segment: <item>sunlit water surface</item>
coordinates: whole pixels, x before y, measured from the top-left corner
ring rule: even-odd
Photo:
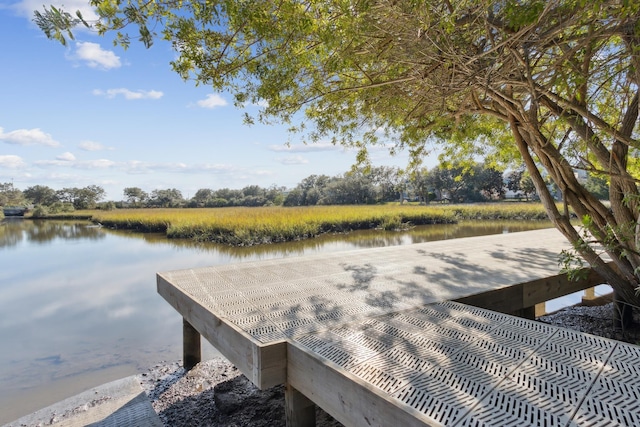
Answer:
[[[326,236],[306,241],[241,248],[166,239],[162,235],[119,232],[97,227],[87,222],[56,221],[6,220],[0,223],[0,425],[96,385],[140,372],[161,361],[179,359],[181,355],[181,316],[156,293],[155,272],[245,261],[384,246],[401,245],[437,240],[520,231],[550,227],[547,222],[480,222],[424,226],[401,232],[373,230]],[[204,344],[203,358],[219,354],[210,345]]]

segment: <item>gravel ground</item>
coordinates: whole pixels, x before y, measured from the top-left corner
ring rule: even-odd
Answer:
[[[178,362],[160,363],[139,376],[140,382],[147,393],[154,408],[166,426],[177,427],[189,426],[228,427],[272,427],[285,426],[284,399],[284,387],[278,386],[262,391],[258,389],[230,363],[220,357],[200,363],[190,371],[186,372]],[[316,421],[318,427],[336,427],[342,425],[321,410],[317,410]]]
[[[156,411],[165,425],[172,427],[195,426],[222,427],[272,427],[285,426],[283,387],[279,386],[263,391],[259,390],[233,366],[223,359],[213,359],[201,363],[187,373],[181,368],[179,362],[158,364],[139,376],[140,382],[147,392]],[[635,343],[640,342],[640,327],[622,331],[614,329],[612,321],[612,304],[593,307],[579,306],[571,307],[537,319],[540,321],[604,337]],[[321,410],[317,410],[317,427],[336,427],[341,425]],[[640,324],[640,316],[635,318],[636,324]]]

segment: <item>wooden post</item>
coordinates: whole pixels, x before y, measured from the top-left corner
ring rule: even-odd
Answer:
[[[585,300],[592,300],[596,298],[595,293],[595,288],[593,287],[589,288],[584,290],[583,302]]]
[[[514,312],[513,314],[516,316],[521,317],[526,319],[535,320],[536,312],[536,306],[532,306],[530,307],[525,307],[521,309]]]
[[[183,318],[183,365],[186,370],[190,370],[201,361],[201,355],[200,334],[187,320]]]
[[[535,318],[537,318],[546,314],[546,302],[541,302],[543,303],[536,304],[535,307]]]
[[[315,422],[316,418],[315,413],[315,404],[309,399],[288,383],[285,386],[285,401],[286,423],[286,427],[315,427]]]

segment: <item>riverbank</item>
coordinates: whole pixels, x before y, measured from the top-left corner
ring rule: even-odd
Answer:
[[[463,220],[520,220],[524,221],[549,220],[542,205],[538,203],[497,203],[453,205],[419,205],[399,204],[347,206],[261,207],[154,209],[119,209],[108,211],[77,212],[50,216],[46,218],[66,218],[70,215],[76,218],[80,215],[90,216],[91,220],[109,228],[142,232],[162,232],[169,238],[182,238],[202,242],[209,242],[235,246],[246,246],[304,240],[328,233],[346,233],[351,231],[368,229],[401,230],[424,224],[448,224]]]

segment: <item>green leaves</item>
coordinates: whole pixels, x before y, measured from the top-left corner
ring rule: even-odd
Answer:
[[[35,11],[33,20],[48,38],[59,41],[62,45],[66,46],[67,42],[67,38],[74,40],[72,29],[80,24],[84,25],[88,27],[88,23],[83,19],[80,11],[76,12],[77,19],[69,13],[54,6],[46,7],[45,5],[43,12]]]

